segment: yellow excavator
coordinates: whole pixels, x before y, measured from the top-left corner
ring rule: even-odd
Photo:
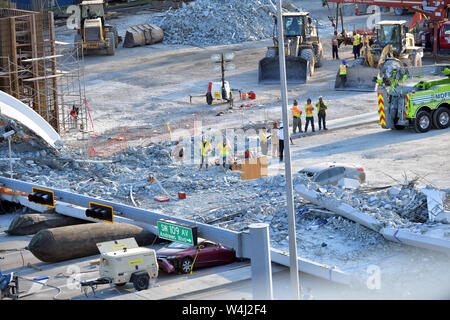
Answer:
[[[288,83],[306,83],[309,77],[313,75],[315,67],[322,67],[323,51],[322,43],[320,41],[317,29],[317,20],[313,19],[308,12],[288,12],[282,14],[283,23],[286,63],[286,75]],[[274,22],[273,37],[274,46],[268,47],[266,57],[259,61],[259,66],[258,75],[260,83],[279,83],[280,79],[278,52],[278,39],[276,35],[276,30],[277,20],[275,15],[273,15]]]
[[[82,1],[79,5],[78,3],[80,18],[80,26],[76,29],[77,33],[74,42],[76,45],[80,45],[84,52],[92,50],[105,50],[106,55],[114,55],[119,43],[121,39],[118,35],[117,27],[106,24],[105,20],[104,5],[104,0],[90,0],[88,1]]]
[[[408,32],[407,21],[403,20],[399,21],[381,21],[375,26],[376,34],[376,39],[373,39],[373,45],[362,47],[360,57],[349,63],[347,69],[347,80],[345,86],[341,81],[338,70],[334,87],[337,90],[362,91],[376,91],[377,85],[374,80],[380,73],[387,69],[392,65],[400,65],[405,67],[422,65],[423,50],[422,47],[415,46],[414,36]]]

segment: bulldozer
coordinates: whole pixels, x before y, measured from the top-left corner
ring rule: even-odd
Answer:
[[[423,51],[422,47],[415,46],[414,36],[408,32],[407,21],[402,20],[400,21],[382,21],[375,25],[375,31],[376,38],[373,40],[371,45],[362,47],[360,57],[349,63],[347,69],[347,80],[345,86],[341,81],[338,70],[334,87],[337,90],[362,91],[372,92],[377,90],[377,84],[375,80],[383,70],[388,69],[391,64],[398,64],[405,67],[414,66],[422,66]]]
[[[288,83],[306,83],[309,77],[313,75],[315,67],[322,67],[323,51],[322,43],[320,41],[317,29],[317,20],[310,17],[309,12],[290,12],[282,14],[285,46],[286,75]],[[274,45],[267,48],[266,57],[259,61],[259,66],[258,73],[259,83],[279,83],[280,79],[280,75],[278,53],[278,40],[276,33],[277,19],[275,15],[271,15],[274,19],[273,38]]]
[[[76,46],[80,46],[85,53],[92,50],[103,50],[106,54],[111,56],[115,54],[115,50],[118,46],[121,39],[118,34],[117,27],[106,24],[105,19],[104,4],[104,0],[91,0],[89,1],[83,1],[79,4],[80,24],[78,28],[76,29],[77,33],[75,36],[74,42]]]

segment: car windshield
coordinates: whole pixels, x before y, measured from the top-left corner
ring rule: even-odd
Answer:
[[[191,247],[191,245],[183,243],[175,242],[173,242],[167,246],[167,248],[176,249],[187,249]]]
[[[377,32],[378,37],[378,41],[382,44],[389,44],[396,45],[400,43],[400,26],[398,25],[381,25]]]
[[[302,23],[303,25],[303,21],[302,17],[298,16],[299,17],[283,17],[284,27],[285,36],[296,36],[301,35],[302,30],[303,28]]]
[[[445,25],[444,28],[444,32],[443,30],[444,34],[445,35],[450,35],[450,25]]]
[[[299,173],[307,176],[308,177],[312,177],[316,174],[315,173],[307,171],[300,171]]]

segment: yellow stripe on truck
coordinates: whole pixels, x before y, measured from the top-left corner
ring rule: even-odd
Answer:
[[[384,98],[382,93],[378,93],[378,104],[379,108],[378,111],[380,118],[380,125],[384,128],[386,128],[385,111],[384,102]]]
[[[129,265],[140,263],[143,263],[143,259],[139,259],[137,260],[129,261]]]

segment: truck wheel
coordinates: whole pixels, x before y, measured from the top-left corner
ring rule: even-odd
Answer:
[[[322,66],[323,64],[323,60],[322,62],[323,56],[323,51],[321,43],[314,45],[313,46],[315,58],[315,68],[318,68]]]
[[[114,35],[115,43],[115,48],[118,48],[119,43],[120,41],[119,42],[119,37],[118,32],[116,27],[114,27],[113,26],[112,31]]]
[[[430,113],[427,111],[423,110],[418,112],[414,120],[414,127],[415,131],[419,133],[423,133],[427,132],[431,129],[432,125],[432,121]]]
[[[310,63],[310,76],[313,76],[314,72],[314,67],[315,63],[314,54],[312,49],[306,48],[301,51],[300,56],[306,60],[308,60]]]
[[[450,125],[450,111],[448,108],[442,107],[436,110],[433,115],[433,123],[436,128],[441,129],[445,129],[449,127]]]
[[[208,92],[206,95],[206,101],[208,105],[212,105],[213,100],[212,95],[212,94]]]
[[[191,258],[187,257],[186,257],[182,259],[179,265],[180,271],[185,274],[191,272],[191,269],[193,260]]]
[[[106,50],[107,55],[112,56],[115,54],[115,37],[113,33],[114,32],[109,32],[106,37],[109,39],[109,45],[107,49]]]
[[[149,278],[148,274],[140,274],[133,279],[133,283],[134,287],[137,291],[145,290],[148,289],[149,285]]]

